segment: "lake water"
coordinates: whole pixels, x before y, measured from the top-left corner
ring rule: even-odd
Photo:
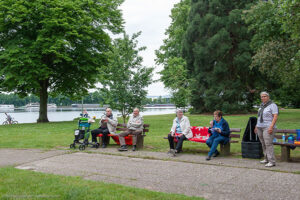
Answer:
[[[16,110],[6,110],[8,111],[0,111],[0,124],[1,124],[5,121],[6,117],[4,113],[5,112],[9,114],[16,120],[20,123],[34,123],[37,121],[39,114],[38,110],[34,111]],[[79,117],[80,113],[81,113],[81,109],[70,109],[66,110],[57,108],[59,109],[53,110],[49,110],[48,113],[48,118],[50,122],[61,121],[71,121],[75,118]],[[145,108],[144,111],[140,112],[142,116],[151,115],[172,114],[175,116],[175,111],[176,111],[175,107],[165,107],[163,108]],[[94,109],[87,109],[88,113],[90,117],[96,116],[96,118],[100,118],[104,113],[105,112],[104,110]],[[114,116],[115,115],[119,114],[118,113],[117,111],[113,111]]]

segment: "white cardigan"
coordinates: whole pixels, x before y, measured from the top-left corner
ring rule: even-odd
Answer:
[[[184,116],[183,116],[180,121],[180,125],[182,132],[188,139],[193,137],[193,134],[190,127],[190,123],[188,117]],[[173,136],[176,130],[177,123],[176,122],[176,117],[173,121],[173,124],[171,129],[171,133]]]

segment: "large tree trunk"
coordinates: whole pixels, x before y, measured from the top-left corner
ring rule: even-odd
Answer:
[[[40,102],[39,117],[37,121],[39,123],[49,122],[47,115],[47,109],[48,93],[47,88],[48,90],[48,80],[42,80],[44,81],[40,81],[40,93],[39,91]]]

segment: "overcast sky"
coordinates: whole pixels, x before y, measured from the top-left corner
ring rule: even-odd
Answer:
[[[179,2],[181,0],[125,0],[121,7],[123,11],[123,17],[125,21],[125,29],[127,33],[131,35],[139,31],[142,31],[142,35],[138,38],[140,46],[145,46],[148,48],[143,52],[139,55],[143,56],[145,66],[152,66],[156,68],[155,73],[153,77],[155,80],[159,79],[159,75],[156,73],[162,70],[162,66],[156,66],[154,61],[155,57],[154,51],[160,47],[163,43],[163,39],[166,39],[165,31],[171,23],[170,14],[174,4]],[[148,91],[148,96],[161,96],[169,94],[169,93],[164,87],[163,83],[159,82],[149,86]]]

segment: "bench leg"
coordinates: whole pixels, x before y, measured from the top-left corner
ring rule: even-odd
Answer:
[[[287,146],[281,146],[281,161],[286,162],[290,161],[290,148]]]
[[[99,143],[101,147],[103,143],[103,137],[99,137]],[[108,138],[107,145],[109,145],[110,141],[110,135]]]
[[[222,156],[229,156],[230,154],[230,144],[228,141],[228,143],[224,145],[225,144],[220,144],[220,152]]]
[[[144,137],[143,135],[137,135],[137,141],[136,146],[137,144],[137,149],[143,149]]]

